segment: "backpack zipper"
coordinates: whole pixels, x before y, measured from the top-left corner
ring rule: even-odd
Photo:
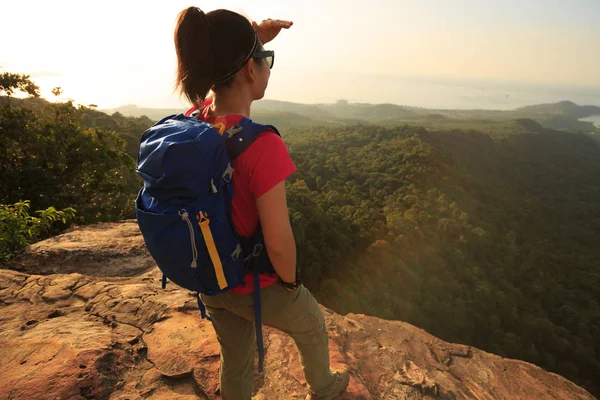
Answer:
[[[192,224],[189,218],[189,213],[185,209],[179,210],[179,214],[183,220],[187,223],[189,231],[192,248],[192,261],[190,267],[195,269],[197,266],[197,261],[198,253],[195,242],[195,236]]]

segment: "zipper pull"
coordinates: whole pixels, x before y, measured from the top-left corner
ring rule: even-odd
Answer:
[[[195,242],[195,237],[193,227],[191,222],[189,218],[189,214],[186,209],[179,210],[179,215],[180,215],[182,220],[183,220],[187,223],[190,236],[191,245],[192,249],[192,260],[190,266],[192,268],[197,268],[197,261],[198,253]]]
[[[199,225],[206,225],[210,224],[210,220],[208,217],[206,212],[202,211],[198,214]]]

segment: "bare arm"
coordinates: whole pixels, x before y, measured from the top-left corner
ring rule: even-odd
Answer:
[[[285,181],[282,181],[261,196],[256,201],[260,223],[262,227],[264,239],[270,260],[275,270],[281,279],[285,282],[295,282],[296,278],[296,247],[289,218],[286,196]]]

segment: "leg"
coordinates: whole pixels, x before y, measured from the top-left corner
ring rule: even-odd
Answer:
[[[221,347],[220,389],[223,400],[248,400],[252,397],[253,385],[253,370],[255,346],[255,338],[254,323],[235,314],[223,308],[219,308],[219,295],[213,297],[203,296],[202,300],[204,301]]]
[[[263,319],[264,324],[279,329],[293,338],[298,348],[306,380],[312,392],[318,395],[327,395],[332,389],[336,382],[336,376],[330,369],[329,348],[324,316],[316,301],[308,289],[302,286],[291,292],[287,291],[281,284],[277,283],[261,290]]]

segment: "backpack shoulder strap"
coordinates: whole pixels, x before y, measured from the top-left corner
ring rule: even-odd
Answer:
[[[249,147],[260,134],[266,130],[270,130],[280,136],[281,136],[278,130],[274,126],[258,124],[247,118],[243,118],[240,123],[233,126],[225,132],[228,136],[227,144],[227,148],[230,159],[233,161]]]

